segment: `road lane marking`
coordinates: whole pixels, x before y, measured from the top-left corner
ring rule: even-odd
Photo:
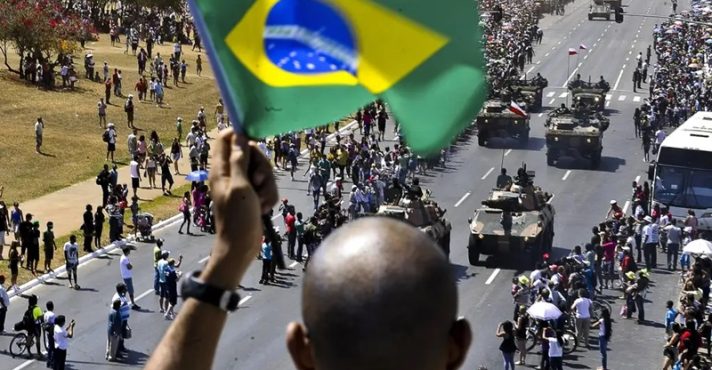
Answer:
[[[625,65],[624,65],[622,69],[620,71],[615,84],[613,90],[617,90],[619,84],[621,80],[623,73],[624,73]]]
[[[578,65],[578,67],[581,67],[582,66],[582,62],[579,62]]]
[[[550,92],[548,93],[547,94],[547,98],[550,98],[554,96],[555,94],[555,92]]]
[[[481,180],[485,180],[494,170],[495,168],[493,167],[491,168],[487,171],[487,172],[481,179]]]
[[[612,94],[606,94],[605,99],[607,101],[611,99],[612,98]]]
[[[610,101],[607,101],[605,106],[608,107],[610,106]]]
[[[456,208],[458,207],[469,197],[471,193],[469,192],[468,192],[462,196],[454,206]]]
[[[568,86],[568,83],[572,78],[578,71],[578,67],[576,68],[575,68],[571,74],[564,83],[561,87],[563,88]]]
[[[531,71],[536,67],[533,66],[525,73],[531,73]]]
[[[545,57],[548,57],[550,54],[550,52],[547,52],[545,55]]]
[[[23,369],[27,367],[36,361],[37,360],[31,359],[33,360],[28,360],[23,363],[20,365],[14,368],[13,370],[19,370]]]
[[[618,101],[625,101],[627,97],[628,96],[622,95],[620,97],[619,95]]]
[[[571,170],[567,170],[567,171],[563,177],[562,176],[562,181],[568,180],[567,179],[570,175],[572,171]]]
[[[552,98],[550,102],[548,104],[550,105],[554,103],[555,102],[555,98]]]
[[[630,200],[626,201],[624,205],[623,210],[622,210],[624,215],[626,214],[628,209],[630,206],[630,201],[628,201]]]
[[[586,60],[587,59],[589,55],[588,54],[584,56],[584,60]]]
[[[541,62],[542,61],[537,61],[536,63],[538,66]]]
[[[633,102],[639,102],[641,101],[641,97],[640,96],[636,96],[633,98]]]
[[[244,304],[252,298],[252,295],[248,295],[244,297],[239,301],[238,306],[242,306]]]
[[[555,194],[552,194],[550,199],[547,202],[547,204],[551,204],[555,197]]]
[[[566,98],[568,94],[567,92],[564,92],[560,94],[559,97],[560,98]]]
[[[299,263],[296,261],[292,262],[288,267],[289,268],[293,268]]]
[[[512,151],[512,149],[508,149],[505,153],[504,156],[508,156]]]
[[[205,257],[198,261],[199,264],[202,264],[208,260],[210,256],[209,255]]]
[[[147,296],[151,293],[154,292],[154,289],[149,289],[134,299],[134,301],[138,301],[143,298]]]
[[[543,113],[539,113],[538,116],[538,117],[542,117],[543,115]]]
[[[274,221],[275,220],[281,216],[281,214],[278,214],[274,216],[270,219]]]
[[[500,270],[499,268],[496,268],[492,273],[487,280],[486,279],[485,285],[489,285],[494,281],[495,277],[499,274]]]

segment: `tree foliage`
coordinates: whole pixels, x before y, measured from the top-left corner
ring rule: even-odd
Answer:
[[[92,38],[95,31],[92,24],[71,11],[64,8],[59,0],[0,0],[0,51],[4,58],[4,62],[8,69],[16,73],[21,73],[25,55],[29,53],[42,63],[50,61],[53,55],[70,53],[78,49],[78,42]],[[7,55],[11,48],[20,56],[20,67],[17,71],[8,65]]]

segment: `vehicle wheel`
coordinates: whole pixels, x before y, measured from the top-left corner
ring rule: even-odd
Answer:
[[[592,14],[591,16],[589,13],[588,18],[589,21],[593,20]]]
[[[535,348],[538,341],[537,338],[535,330],[531,328],[527,330],[526,345],[528,352],[532,353],[533,349]]]
[[[486,139],[487,139],[484,133],[479,133],[478,136],[478,145],[481,146],[485,146],[486,144]]]
[[[564,341],[563,348],[563,353],[565,354],[569,354],[573,352],[577,347],[578,346],[578,342],[576,336],[574,332],[570,330],[566,330],[562,335],[563,343]]]
[[[440,242],[440,245],[443,251],[449,259],[450,247],[450,232],[449,232],[443,236]]]
[[[599,152],[593,156],[591,160],[591,168],[593,169],[597,169],[600,165],[601,157],[601,153]]]
[[[19,333],[15,335],[11,341],[9,349],[12,357],[20,356],[26,351],[28,346],[27,342],[28,338],[25,333]]]
[[[553,155],[547,154],[547,165],[552,166],[555,164],[555,159]]]
[[[609,21],[610,21],[610,14],[606,16],[606,20]]]
[[[525,146],[528,144],[529,138],[529,131],[527,130],[526,132],[521,134],[519,140],[520,145]]]
[[[479,241],[474,234],[470,234],[468,245],[468,257],[470,265],[474,266],[479,263],[479,257],[480,253],[479,246]]]

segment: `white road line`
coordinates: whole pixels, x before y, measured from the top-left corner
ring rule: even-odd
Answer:
[[[571,170],[567,170],[567,171],[563,177],[562,176],[562,181],[568,180],[567,179],[570,175],[572,171]]]
[[[538,117],[542,117],[543,115],[543,113],[539,113],[538,116]]]
[[[594,43],[592,49],[597,47],[597,43]]]
[[[581,67],[582,66],[582,62],[579,62],[577,67]]]
[[[462,196],[454,206],[455,207],[457,208],[458,207],[469,197],[471,193],[469,192],[468,192]]]
[[[634,96],[633,98],[633,102],[639,102],[641,101],[641,97],[639,96]]]
[[[290,268],[294,268],[298,263],[299,262],[295,261],[291,263],[288,267]]]
[[[548,104],[550,105],[554,103],[555,102],[555,98],[552,98],[550,102]]]
[[[625,101],[627,97],[628,96],[622,95],[620,97],[619,95],[618,101]]]
[[[528,69],[526,73],[531,73],[531,71],[536,67],[532,66],[529,70]]]
[[[559,97],[560,98],[566,98],[568,94],[567,92],[564,92],[560,94]]]
[[[26,361],[20,365],[14,368],[13,370],[19,370],[23,369],[27,367],[36,361],[34,360],[28,360]]]
[[[622,210],[624,215],[625,214],[626,214],[628,209],[630,206],[630,201],[626,201]]]
[[[495,277],[499,274],[500,270],[499,268],[496,268],[492,273],[487,280],[486,279],[485,285],[489,285],[494,281]]]
[[[562,42],[563,41],[558,41],[557,45],[560,45]]]
[[[626,61],[629,61],[631,59],[628,57],[626,57]]]
[[[547,98],[550,98],[554,96],[555,95],[555,91],[554,93],[553,91],[546,94]]]
[[[615,84],[613,90],[617,90],[619,84],[621,79],[624,72],[625,64],[623,68],[624,69],[621,69],[618,76]]]
[[[537,61],[536,63],[538,66],[541,62],[542,61]]]
[[[550,54],[550,52],[547,52],[545,55],[545,57],[548,57]]]
[[[607,101],[611,99],[612,98],[612,94],[606,94],[605,100]]]
[[[584,56],[584,60],[586,60],[587,59],[589,55],[588,54]]]
[[[508,149],[505,153],[504,156],[508,156],[512,151],[512,149]]]
[[[154,291],[153,289],[149,289],[137,297],[136,296],[135,301],[137,301],[147,296]]]
[[[274,216],[270,219],[274,221],[275,220],[281,216],[281,214],[278,214]]]
[[[244,304],[252,298],[252,295],[248,295],[244,297],[238,302],[238,306],[242,306]]]
[[[597,40],[598,41],[600,42],[601,40],[600,36]]]
[[[210,257],[209,255],[205,257],[198,261],[199,264],[202,264],[207,261]]]
[[[487,171],[487,172],[481,179],[481,180],[485,180],[494,170],[495,168],[493,167],[491,168]]]
[[[606,107],[610,106],[610,101],[607,101],[605,105]]]
[[[555,194],[552,194],[551,198],[547,201],[547,204],[551,204],[555,197]]]
[[[572,78],[578,71],[578,67],[576,68],[575,68],[571,74],[564,83],[561,87],[567,87],[568,85],[568,83]]]

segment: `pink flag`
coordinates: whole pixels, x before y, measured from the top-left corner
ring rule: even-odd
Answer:
[[[509,109],[512,112],[520,116],[525,117],[527,116],[527,114],[522,107],[519,106],[516,102],[512,101],[511,102]]]

